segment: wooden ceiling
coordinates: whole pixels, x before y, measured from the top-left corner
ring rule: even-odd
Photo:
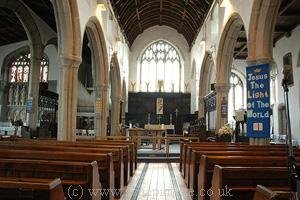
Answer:
[[[8,9],[1,7],[0,8],[0,46],[8,44],[22,41],[27,40],[27,36],[25,31],[21,23],[15,14],[15,13]],[[31,9],[55,31],[56,31],[56,26],[54,13],[52,5],[50,1],[51,0],[23,0],[24,3]]]
[[[281,39],[281,38],[285,36],[289,37],[291,35],[291,31],[299,25],[300,25],[300,0],[282,0],[278,15],[274,33],[273,34],[273,45],[275,46],[277,41]],[[238,37],[234,52],[234,58],[236,59],[240,59],[244,60],[248,57],[247,40],[246,33],[244,27],[242,27],[240,31],[239,37]]]
[[[110,0],[116,16],[127,40],[129,45],[131,46],[136,37],[148,28],[157,25],[165,25],[174,28],[186,38],[186,39],[191,47],[201,27],[213,0]],[[279,12],[274,34],[274,47],[278,40],[285,36],[289,37],[292,30],[300,24],[300,0],[283,0]],[[28,40],[24,29],[17,17],[11,10],[0,7],[0,46],[21,41]],[[53,8],[50,0],[23,0],[24,3],[31,9],[55,31],[56,31],[56,26]],[[235,47],[234,58],[239,59],[246,59],[248,54],[246,33],[244,27],[242,27]]]
[[[120,26],[124,33],[130,47],[138,35],[148,28],[157,25],[165,25],[174,28],[185,37],[190,47],[191,47],[200,29],[213,2],[213,0],[110,0],[111,4]]]

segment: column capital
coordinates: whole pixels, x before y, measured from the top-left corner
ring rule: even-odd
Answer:
[[[64,65],[62,66],[68,66],[72,65],[72,67],[79,68],[79,66],[82,61],[81,57],[69,54],[70,55],[65,54],[61,54],[63,55],[60,55],[60,59],[62,64]]]
[[[123,99],[121,97],[111,97],[112,102],[113,101],[117,101],[119,102]]]
[[[227,83],[216,83],[215,86],[216,92],[219,93],[228,93],[230,88],[230,85]]]
[[[265,57],[251,58],[252,57],[248,58],[247,59],[246,61],[249,66],[256,65],[264,64],[269,63],[273,63],[274,61],[272,57]]]

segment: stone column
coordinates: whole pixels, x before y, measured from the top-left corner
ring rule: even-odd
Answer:
[[[230,87],[229,84],[225,83],[216,83],[215,89],[216,89],[216,125],[216,130],[215,128],[216,134],[220,128],[226,123],[228,122],[228,116],[222,116],[221,111],[221,105],[224,100],[227,102],[227,111],[228,109],[228,95]]]
[[[78,69],[81,62],[81,59],[77,57],[62,57],[61,62],[59,82],[59,97],[58,120],[58,140],[75,141],[76,139],[75,130],[76,132],[77,103],[78,96],[77,95],[78,73]]]
[[[119,126],[120,122],[119,121],[120,111],[120,107],[121,97],[111,97],[112,101],[111,114],[111,136],[115,136],[119,135],[120,131]]]
[[[199,96],[198,99],[198,119],[203,118],[205,118],[205,105],[204,98],[203,96]]]
[[[248,59],[247,62],[248,66],[251,66],[265,64],[269,63],[270,66],[273,62],[274,62],[272,58],[261,58],[263,59],[259,59],[255,60],[251,59],[252,60]],[[270,139],[268,138],[249,138],[249,144],[252,145],[269,145],[270,143]]]
[[[28,95],[27,99],[28,99],[32,100],[32,108],[31,112],[27,113],[27,124],[29,127],[31,131],[35,132],[37,129],[38,118],[39,112],[38,104],[39,98],[39,93],[40,73],[40,68],[43,55],[43,51],[44,47],[41,45],[34,45],[31,51],[31,59],[30,57],[31,62],[29,78]]]
[[[95,134],[96,138],[100,139],[101,136],[106,136],[107,116],[107,99],[108,85],[102,84],[103,85],[98,85],[94,88],[96,88],[95,102],[95,122],[94,120],[95,126]]]

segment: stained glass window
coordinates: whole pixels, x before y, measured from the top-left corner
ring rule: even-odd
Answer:
[[[159,82],[163,81],[162,88],[163,92],[179,92],[180,86],[180,67],[181,69],[180,59],[179,55],[175,48],[168,43],[162,40],[154,43],[147,47],[143,53],[141,58],[141,67],[140,82],[142,91],[153,92],[157,91],[159,86]]]
[[[29,81],[30,61],[30,57],[31,57],[30,53],[28,53],[24,55],[21,55],[15,60],[11,63],[9,71],[9,82],[12,83],[16,82],[19,83],[25,83]],[[40,73],[40,82],[47,82],[48,78],[48,68],[49,64],[48,59],[46,56],[44,56],[41,62]]]

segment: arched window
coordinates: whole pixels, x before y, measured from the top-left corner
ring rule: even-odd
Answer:
[[[143,53],[141,59],[141,76],[140,78],[141,90],[147,92],[163,91],[166,92],[179,92],[180,86],[180,71],[181,67],[179,55],[175,48],[168,43],[162,40],[154,43],[147,47]]]
[[[21,55],[16,59],[12,61],[9,67],[9,82],[12,83],[27,83],[29,80],[29,74],[31,62],[30,63],[30,58],[31,54],[29,53],[28,53],[24,55]],[[40,71],[40,82],[47,82],[48,78],[48,68],[49,64],[48,59],[46,56],[44,56],[41,62]]]
[[[230,78],[230,87],[228,99],[228,121],[229,123],[233,123],[234,122],[234,118],[233,117],[235,113],[235,111],[244,107],[244,87],[243,83],[238,75],[232,72]]]

